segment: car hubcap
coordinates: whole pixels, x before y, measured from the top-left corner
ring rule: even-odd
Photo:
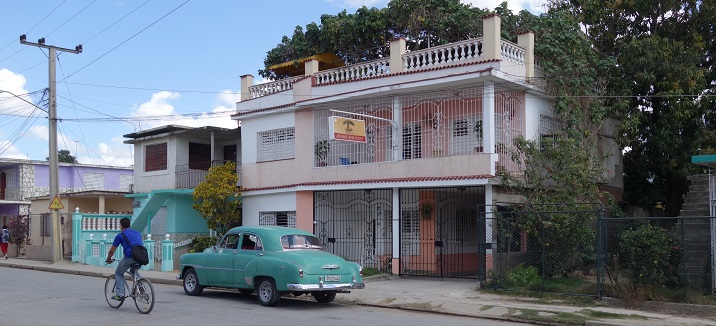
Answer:
[[[187,290],[192,291],[194,290],[196,281],[193,275],[188,275],[185,284]]]
[[[261,298],[264,302],[268,302],[270,299],[271,293],[270,284],[267,283],[269,282],[265,282],[261,284],[260,290],[260,294]]]

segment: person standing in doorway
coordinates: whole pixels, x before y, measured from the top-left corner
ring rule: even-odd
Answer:
[[[10,234],[8,228],[7,230],[7,226],[3,225],[2,230],[0,233],[0,248],[2,251],[3,256],[4,254],[4,259],[8,259],[7,254],[8,246],[10,242]]]

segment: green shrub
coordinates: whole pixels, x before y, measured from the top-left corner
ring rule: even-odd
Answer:
[[[672,287],[680,285],[679,278],[679,267],[681,263],[681,249],[676,239],[670,236],[667,231],[661,227],[645,224],[635,229],[623,231],[620,237],[620,253],[628,270],[628,276],[635,285],[639,286]]]
[[[376,268],[370,267],[365,267],[367,268],[363,268],[363,272],[362,272],[364,277],[378,275],[382,274],[380,270]]]
[[[528,287],[533,284],[537,284],[540,283],[540,277],[538,268],[531,266],[526,267],[521,264],[509,271],[505,278],[504,282],[504,286],[508,288],[519,287]]]
[[[201,236],[194,238],[191,243],[192,248],[189,252],[197,252],[199,253],[204,251],[205,249],[213,246],[216,245],[218,239],[216,237],[206,236]]]

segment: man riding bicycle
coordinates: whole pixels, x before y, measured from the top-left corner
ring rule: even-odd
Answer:
[[[115,294],[112,299],[120,301],[124,299],[125,295],[125,283],[124,274],[132,265],[137,263],[132,257],[132,246],[137,245],[143,245],[142,237],[139,232],[130,228],[130,218],[122,218],[120,221],[121,232],[115,237],[107,256],[106,263],[111,263],[115,251],[120,244],[123,246],[124,257],[119,262],[115,272]],[[139,276],[138,269],[133,271]]]

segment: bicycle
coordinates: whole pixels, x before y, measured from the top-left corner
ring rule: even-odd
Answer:
[[[132,286],[129,285],[129,281],[125,281],[125,296],[120,300],[116,300],[113,298],[115,295],[115,275],[110,275],[105,282],[105,289],[104,287],[105,298],[109,306],[116,309],[122,306],[125,298],[130,297],[134,300],[136,307],[140,313],[147,314],[151,312],[153,308],[155,299],[155,295],[153,287],[150,281],[142,277],[137,276],[136,270],[142,266],[140,264],[134,263],[126,273],[131,275]],[[116,261],[114,258],[108,264]]]

